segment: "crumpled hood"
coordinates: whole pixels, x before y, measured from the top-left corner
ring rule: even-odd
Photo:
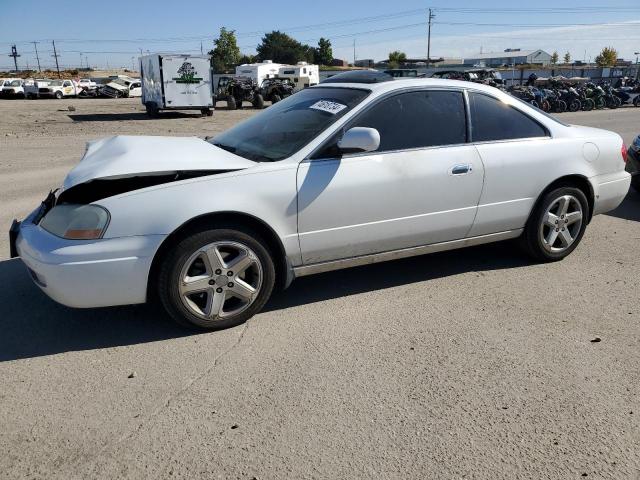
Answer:
[[[77,185],[96,179],[113,179],[149,175],[160,175],[183,171],[210,171],[221,170],[225,171],[245,169],[256,165],[254,161],[247,160],[217,147],[197,137],[128,136],[115,136],[87,143],[87,150],[78,165],[71,170],[65,178],[63,186],[65,190]]]

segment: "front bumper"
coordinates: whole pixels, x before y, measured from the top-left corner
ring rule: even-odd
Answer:
[[[149,235],[87,241],[75,241],[63,239],[52,235],[33,222],[34,217],[39,213],[37,209],[17,226],[12,226],[13,248],[27,267],[35,283],[52,299],[67,306],[79,308],[100,307],[141,303],[146,302],[148,277],[153,258],[165,235]]]

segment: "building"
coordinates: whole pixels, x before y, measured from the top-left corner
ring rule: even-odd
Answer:
[[[372,68],[376,62],[372,59],[359,59],[355,61],[354,66],[358,67],[367,68]]]
[[[486,67],[497,67],[505,65],[520,65],[524,64],[539,65],[549,65],[551,62],[551,55],[543,50],[531,50],[507,49],[503,52],[492,52],[484,53],[469,57],[464,59],[464,65]]]
[[[349,62],[347,60],[339,59],[334,58],[331,63],[331,66],[340,67],[347,67],[349,66]]]

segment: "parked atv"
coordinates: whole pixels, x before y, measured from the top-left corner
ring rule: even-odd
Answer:
[[[289,79],[275,78],[264,79],[260,88],[260,92],[264,100],[270,101],[274,104],[287,97],[293,93],[294,87],[293,83]]]
[[[264,108],[264,99],[255,81],[248,77],[243,77],[220,77],[216,91],[216,95],[215,100],[226,100],[228,109],[231,110],[242,108],[243,101],[251,102],[255,109],[260,109]]]

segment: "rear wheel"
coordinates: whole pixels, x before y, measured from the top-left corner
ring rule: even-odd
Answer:
[[[261,239],[254,232],[238,227],[202,231],[185,238],[172,248],[162,263],[158,284],[158,293],[164,307],[174,320],[182,325],[207,330],[216,330],[241,324],[260,311],[270,296],[275,282],[275,267],[271,256]]]
[[[237,108],[237,104],[235,98],[231,96],[230,95],[227,99],[227,109],[230,110],[236,110]]]
[[[55,98],[59,100],[63,98],[63,93],[60,91],[56,91],[55,94]]]
[[[146,112],[149,117],[154,118],[158,116],[159,111],[155,104],[150,103],[146,103],[145,106]]]
[[[252,104],[256,109],[263,109],[264,107],[264,100],[261,94],[256,94],[254,97]]]
[[[274,104],[278,102],[282,100],[281,99],[280,95],[276,94],[273,94],[271,100],[273,105]]]
[[[569,111],[573,112],[577,112],[581,108],[581,104],[579,100],[577,99],[573,99],[569,104],[568,109],[569,107]]]
[[[534,209],[528,221],[521,239],[522,244],[526,252],[538,260],[549,262],[561,260],[571,253],[578,245],[584,233],[589,215],[589,206],[586,196],[580,189],[566,186],[558,188],[546,194]]]

